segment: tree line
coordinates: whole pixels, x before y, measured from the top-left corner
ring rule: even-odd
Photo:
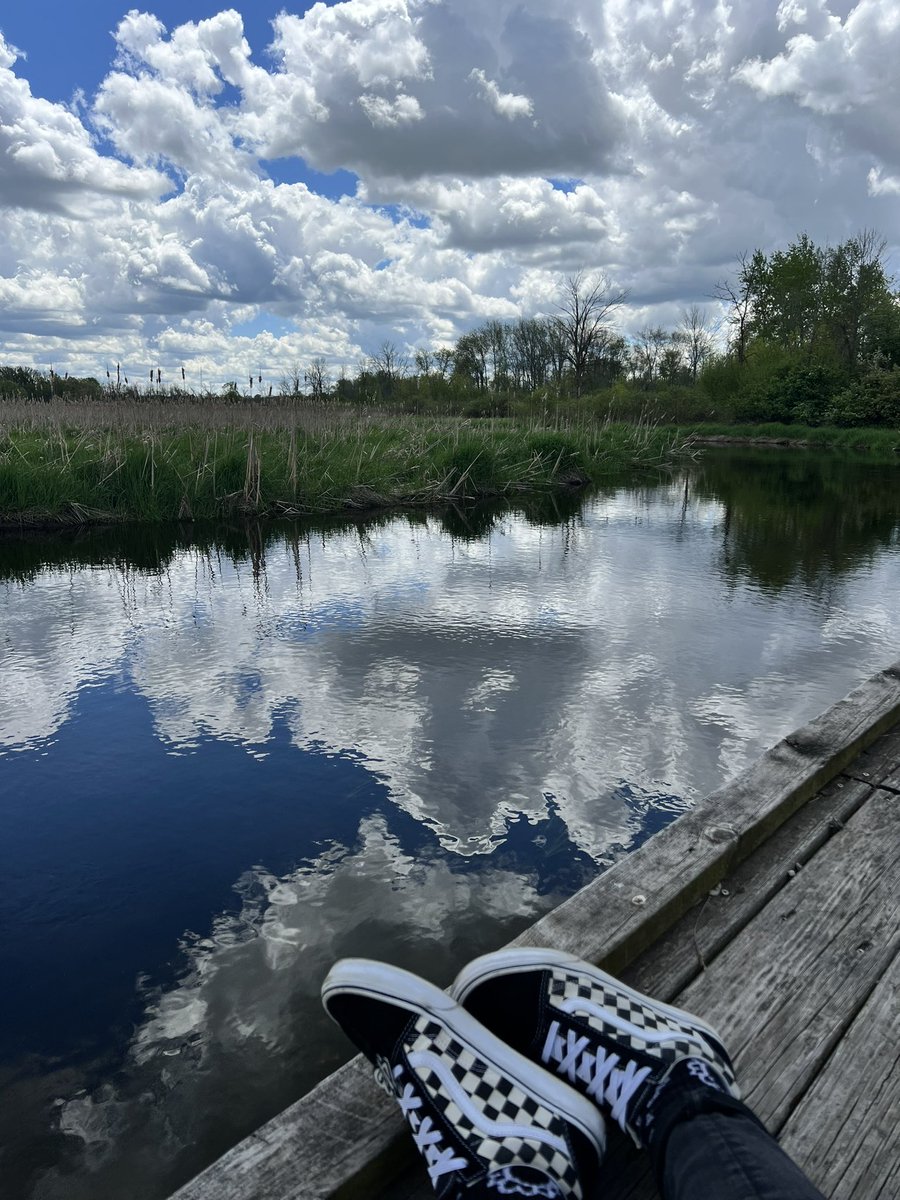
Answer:
[[[528,402],[588,405],[593,411],[627,417],[651,410],[659,419],[803,422],[807,424],[900,425],[900,299],[886,268],[886,243],[874,231],[866,230],[835,246],[818,246],[804,233],[784,249],[740,254],[733,276],[716,283],[707,305],[693,304],[682,310],[675,327],[649,324],[626,336],[616,324],[629,297],[603,273],[578,272],[561,281],[549,314],[510,321],[489,320],[462,334],[453,345],[404,348],[388,339],[352,371],[334,371],[322,356],[294,365],[266,388],[262,374],[227,383],[222,391],[230,400],[277,395],[294,399],[399,407],[407,411],[440,406],[475,416],[507,413]],[[163,390],[159,370],[150,370],[150,384],[129,382],[117,364],[105,383],[20,368],[0,368],[0,396],[95,398],[125,390],[134,395],[194,395],[185,382]]]

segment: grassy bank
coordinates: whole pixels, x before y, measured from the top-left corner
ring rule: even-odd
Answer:
[[[590,422],[485,420],[401,417],[324,407],[196,401],[184,403],[0,404],[0,521],[7,524],[83,523],[105,519],[157,521],[218,518],[237,514],[274,516],[333,512],[398,505],[436,505],[465,499],[578,486],[601,481],[627,469],[657,467],[674,460],[681,451],[677,435],[650,426]]]
[[[793,424],[770,423],[753,425],[702,422],[694,424],[664,425],[676,440],[690,440],[696,444],[713,443],[789,445],[846,452],[864,453],[875,457],[900,455],[900,430],[888,428],[843,428],[822,426],[816,427]]]

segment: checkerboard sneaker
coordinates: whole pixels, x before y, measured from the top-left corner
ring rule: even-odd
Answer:
[[[322,986],[324,1008],[374,1064],[376,1081],[398,1103],[424,1159],[431,1183],[440,1200],[477,1200],[502,1196],[525,1196],[545,1200],[585,1200],[592,1193],[605,1147],[605,1125],[599,1111],[563,1081],[501,1042],[443,991],[409,972],[364,958],[337,961]]]
[[[552,949],[514,948],[477,958],[460,973],[449,991],[472,1015],[515,1048],[562,1076],[599,1106],[640,1147],[646,1147],[664,1096],[668,1109],[673,1101],[672,1089],[696,1094],[698,1088],[710,1087],[738,1101],[740,1097],[732,1065],[717,1033],[694,1016],[641,994],[592,965]]]

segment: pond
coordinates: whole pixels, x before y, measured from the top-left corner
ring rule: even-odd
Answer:
[[[900,473],[897,467],[796,452],[718,450],[673,476],[603,490],[586,499],[533,500],[517,510],[482,509],[311,526],[101,531],[0,539],[0,865],[5,885],[0,903],[0,1159],[6,1200],[159,1200],[239,1138],[302,1094],[350,1051],[319,1009],[318,985],[337,956],[379,956],[445,984],[468,958],[501,944],[899,653]]]

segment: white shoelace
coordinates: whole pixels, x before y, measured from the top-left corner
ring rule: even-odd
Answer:
[[[439,1177],[452,1171],[463,1169],[469,1165],[466,1159],[455,1155],[452,1148],[441,1148],[443,1136],[440,1130],[434,1128],[432,1118],[427,1115],[421,1117],[417,1110],[423,1105],[422,1097],[416,1094],[411,1083],[406,1083],[398,1097],[402,1113],[409,1123],[416,1146],[425,1159],[430,1180],[433,1187]],[[394,1067],[394,1076],[399,1081],[403,1067]]]
[[[575,1083],[576,1079],[585,1084],[588,1095],[598,1103],[604,1102],[610,1106],[612,1117],[626,1133],[627,1106],[637,1090],[651,1072],[651,1066],[640,1067],[630,1058],[620,1067],[621,1055],[607,1052],[601,1045],[591,1050],[588,1036],[578,1036],[571,1029],[561,1036],[559,1021],[552,1021],[542,1051],[542,1062],[555,1063],[557,1072]]]

